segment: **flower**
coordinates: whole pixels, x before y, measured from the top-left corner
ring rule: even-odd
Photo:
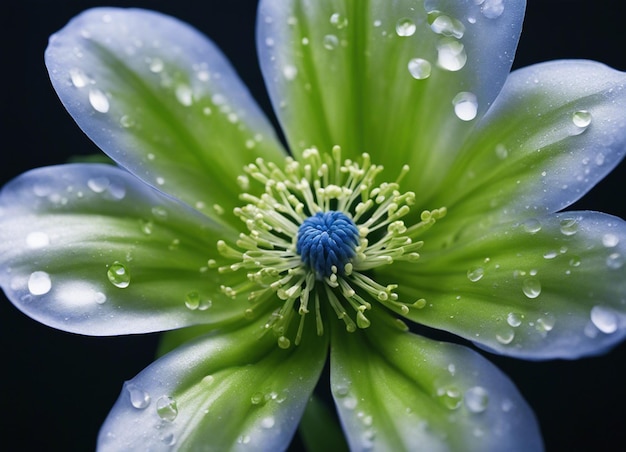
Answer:
[[[79,16],[52,40],[46,59],[57,93],[81,127],[129,173],[111,166],[75,165],[36,170],[14,181],[2,191],[2,287],[18,307],[42,322],[68,331],[105,335],[183,329],[166,335],[166,348],[175,349],[126,385],[100,436],[101,449],[156,443],[154,448],[210,442],[225,446],[286,447],[331,348],[331,384],[344,429],[353,448],[411,445],[493,448],[540,448],[534,417],[510,382],[476,353],[456,345],[439,343],[402,331],[399,317],[455,333],[498,353],[534,359],[572,358],[601,352],[624,337],[624,221],[588,211],[555,213],[583,195],[620,160],[624,151],[624,75],[590,62],[555,62],[516,71],[506,81],[523,14],[523,3],[484,2],[450,6],[427,1],[427,11],[401,1],[391,6],[373,1],[366,13],[343,4],[262,1],[259,16],[259,52],[270,93],[294,159],[290,158],[221,55],[194,31],[170,18],[136,10],[96,9]],[[314,233],[319,222],[343,242],[343,248]],[[325,243],[317,252],[311,243]]]

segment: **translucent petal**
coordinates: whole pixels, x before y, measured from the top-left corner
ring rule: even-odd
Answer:
[[[422,253],[419,269],[397,268],[391,277],[400,284],[399,291],[406,300],[423,298],[427,301],[423,309],[413,309],[408,316],[417,322],[454,333],[499,353],[530,359],[573,358],[601,353],[626,338],[626,222],[613,216],[592,212],[565,212],[504,225],[439,253]]]
[[[51,37],[46,53],[46,63],[53,85],[66,108],[86,134],[116,161],[148,183],[181,199],[196,209],[213,216],[225,209],[228,213],[238,203],[237,194],[241,191],[236,181],[244,166],[260,155],[271,159],[282,157],[283,151],[270,125],[228,62],[214,44],[196,30],[176,19],[154,12],[137,9],[95,8],[78,15],[67,26]]]
[[[492,108],[477,127],[454,166],[449,173],[433,203],[447,206],[450,215],[448,224],[458,231],[463,228],[469,233],[472,226],[484,226],[496,222],[546,214],[562,209],[580,198],[617,165],[626,152],[626,73],[616,71],[599,63],[587,61],[557,61],[532,66],[513,72]]]
[[[476,451],[542,451],[542,442],[535,417],[513,384],[506,376],[479,354],[465,347],[454,344],[438,342],[402,331],[383,323],[379,317],[365,333],[360,331],[349,334],[336,330],[331,343],[331,388],[351,450]]]
[[[426,197],[434,190],[476,121],[485,112],[500,90],[510,69],[521,27],[525,4],[523,0],[509,1],[499,15],[483,14],[477,2],[428,1],[402,0],[397,1],[373,0],[368,2],[300,0],[262,0],[259,7],[257,43],[263,72],[274,107],[294,153],[299,154],[304,148],[314,145],[325,152],[338,143],[352,157],[367,151],[394,176],[402,165],[409,164],[413,169],[407,181],[420,197]]]
[[[176,450],[238,450],[273,451],[286,449],[293,435],[326,359],[327,339],[316,337],[314,328],[309,328],[301,345],[285,350],[278,347],[272,335],[258,336],[263,324],[252,324],[245,328],[203,337],[164,356],[125,384],[120,396],[100,431],[97,450],[106,451],[135,450],[168,451],[174,446]]]
[[[91,335],[109,335],[157,331],[197,324],[219,324],[241,319],[248,304],[246,300],[231,300],[220,293],[219,285],[228,283],[207,261],[217,258],[216,240],[220,237],[235,238],[236,234],[190,208],[149,187],[128,173],[110,165],[75,164],[37,169],[23,175],[6,185],[0,194],[0,284],[7,295],[18,308],[42,323],[67,331]]]

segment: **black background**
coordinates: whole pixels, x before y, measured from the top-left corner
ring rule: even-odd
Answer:
[[[0,450],[93,451],[99,427],[117,397],[123,381],[132,377],[152,361],[157,335],[105,338],[83,337],[51,329],[26,318],[0,294],[0,333],[2,356],[0,388]],[[43,63],[43,54],[49,35],[62,27],[75,14],[89,7],[103,5],[94,1],[29,1],[3,3],[2,10],[2,151],[1,184],[30,168],[63,162],[72,155],[97,153],[98,149],[83,135],[62,107],[49,83]],[[537,414],[548,451],[573,450],[626,450],[626,342],[605,356],[574,361],[527,362],[488,355],[490,359],[512,378]],[[515,67],[557,58],[586,58],[602,61],[622,71],[626,71],[626,52],[620,47],[626,35],[624,24],[626,15],[619,12],[621,0],[530,0]],[[270,108],[256,60],[254,37],[256,0],[206,1],[162,1],[109,2],[109,6],[140,6],[171,14],[192,24],[210,36],[224,51],[266,111]],[[626,165],[624,161],[617,169],[573,208],[599,210],[626,218],[624,198]]]

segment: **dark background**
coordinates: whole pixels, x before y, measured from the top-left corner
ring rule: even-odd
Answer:
[[[83,337],[51,329],[23,316],[0,294],[0,343],[2,354],[0,373],[0,404],[4,419],[0,424],[0,449],[86,451],[93,450],[98,429],[118,395],[123,381],[132,377],[152,361],[157,335],[105,338]],[[255,0],[209,1],[168,1],[102,2],[70,0],[6,2],[2,7],[2,147],[1,184],[30,168],[63,162],[72,155],[98,153],[97,149],[80,131],[62,107],[49,83],[43,63],[43,54],[49,35],[62,27],[75,14],[91,6],[140,6],[171,14],[192,24],[207,34],[224,50],[265,110],[271,111],[256,60],[254,42]],[[548,451],[573,450],[626,450],[626,342],[605,356],[574,361],[530,362],[488,356],[512,378],[537,414]],[[620,45],[624,40],[626,14],[617,12],[622,0],[530,0],[515,67],[557,58],[586,58],[602,61],[622,71],[626,71],[626,53]],[[623,194],[626,187],[626,161],[573,208],[599,210],[626,218]]]

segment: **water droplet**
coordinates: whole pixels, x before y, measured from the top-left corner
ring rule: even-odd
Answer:
[[[298,71],[296,67],[292,65],[287,65],[285,66],[284,66],[282,71],[285,78],[286,79],[290,81],[294,80],[296,78]]]
[[[560,230],[563,235],[570,236],[575,234],[578,230],[578,223],[577,219],[573,218],[567,218],[560,221]]]
[[[494,19],[502,15],[504,11],[504,7],[503,0],[485,0],[482,4],[481,8],[481,12],[486,18],[490,19]]]
[[[154,206],[151,210],[151,211],[155,218],[159,220],[166,220],[168,217],[168,213],[166,209],[164,207],[160,206]]]
[[[80,68],[74,68],[69,71],[70,78],[72,83],[75,87],[80,88],[84,87],[90,83],[90,79]]]
[[[580,110],[575,112],[572,116],[572,121],[576,127],[584,130],[590,125],[592,120],[592,116],[590,112],[585,110]]]
[[[263,393],[259,392],[255,392],[251,397],[251,402],[253,405],[257,405],[261,404],[265,402],[265,398]]]
[[[109,186],[110,182],[108,178],[104,177],[95,177],[97,178],[92,178],[88,180],[87,185],[93,192],[97,193],[101,193],[105,191]]]
[[[540,231],[542,227],[542,226],[539,220],[532,218],[534,219],[529,219],[525,221],[522,225],[523,228],[527,233],[534,234]]]
[[[515,337],[515,333],[513,330],[506,328],[508,329],[504,329],[496,334],[496,340],[500,343],[504,345],[507,345],[511,343]]]
[[[237,442],[240,444],[249,444],[251,440],[251,437],[248,435],[242,435],[238,437]]]
[[[193,95],[192,90],[190,86],[185,84],[181,84],[176,87],[175,91],[175,95],[180,104],[184,106],[188,106],[192,105],[193,101]]]
[[[134,408],[141,409],[145,409],[150,403],[151,399],[149,394],[141,389],[133,383],[126,383],[125,387],[129,395],[130,400],[131,404]]]
[[[395,29],[398,36],[404,37],[408,37],[413,35],[416,31],[416,26],[414,22],[409,18],[402,18],[397,21]]]
[[[324,36],[323,41],[323,46],[328,50],[333,50],[337,48],[339,44],[339,40],[336,35],[329,34]]]
[[[618,253],[612,253],[607,257],[606,262],[606,264],[609,268],[613,270],[620,269],[624,264],[624,259],[622,255]]]
[[[346,27],[348,24],[348,19],[341,14],[337,12],[338,13],[333,13],[330,18],[330,23],[338,29],[342,29]]]
[[[513,408],[514,410],[514,404],[510,399],[506,398],[504,399],[503,399],[501,404],[501,408],[503,412],[510,412]]]
[[[427,60],[419,58],[414,58],[409,61],[408,66],[408,70],[412,77],[418,80],[422,80],[428,78],[431,74],[431,64]]]
[[[476,386],[468,389],[465,393],[464,401],[467,408],[470,412],[475,413],[479,413],[484,412],[487,408],[489,399],[487,390],[484,387]]]
[[[554,250],[552,250],[545,252],[543,255],[544,259],[546,259],[548,260],[556,258],[558,256],[558,252]]]
[[[348,383],[339,383],[335,385],[334,384],[333,391],[334,395],[339,398],[344,397],[349,393],[350,388],[350,384]]]
[[[34,249],[39,249],[45,247],[49,245],[49,237],[46,233],[42,232],[32,232],[27,235],[26,239],[26,243],[29,248]]]
[[[29,290],[32,295],[43,295],[47,293],[51,290],[52,284],[49,274],[43,271],[34,271],[29,277],[27,285]]]
[[[274,417],[270,416],[266,417],[261,420],[261,427],[267,429],[274,427],[275,423],[275,421]]]
[[[581,264],[581,258],[578,256],[575,255],[571,257],[569,261],[569,265],[572,267],[579,267]]]
[[[548,332],[552,330],[553,329],[556,322],[556,318],[552,315],[546,313],[541,317],[537,319],[537,329],[544,332]]]
[[[484,269],[481,267],[474,267],[476,268],[471,268],[467,273],[467,278],[472,282],[476,282],[483,278],[484,274]]]
[[[449,373],[453,376],[456,374],[456,368],[455,364],[451,363],[447,366],[447,368]]]
[[[99,89],[94,88],[89,91],[89,101],[92,107],[98,112],[103,113],[108,113],[110,106],[109,101],[106,95]]]
[[[478,105],[476,96],[472,93],[468,92],[459,92],[454,98],[452,102],[454,106],[454,112],[458,118],[464,121],[469,121],[474,119],[477,115]]]
[[[358,400],[354,397],[347,397],[343,400],[342,404],[346,409],[350,410],[354,410],[358,404]]]
[[[124,115],[120,117],[120,125],[124,128],[129,128],[134,126],[135,122],[133,118],[128,115]]]
[[[522,286],[522,290],[524,294],[527,298],[533,299],[538,297],[541,293],[542,288],[539,280],[535,278],[528,278],[523,281]]]
[[[594,306],[590,312],[590,316],[591,320],[596,327],[602,332],[606,334],[610,334],[615,332],[618,328],[619,320],[617,313],[610,308],[601,306]]]
[[[462,402],[463,397],[461,391],[457,388],[453,386],[449,386],[442,388],[438,389],[437,394],[442,402],[444,406],[451,410],[454,410],[459,408]]]
[[[164,68],[164,62],[159,58],[153,58],[148,60],[149,70],[154,73],[160,73]]]
[[[467,61],[467,56],[463,44],[451,38],[443,38],[437,46],[438,55],[437,64],[442,68],[449,71],[458,71],[464,67]]]
[[[164,395],[159,398],[156,403],[156,407],[157,413],[161,419],[169,422],[173,422],[176,418],[178,414],[178,410],[176,401],[172,398]]]
[[[463,37],[465,30],[464,25],[458,20],[445,15],[438,15],[430,24],[431,28],[435,33],[454,38],[459,39]]]
[[[511,312],[507,316],[507,322],[510,326],[515,328],[520,326],[524,317],[523,314]]]
[[[507,148],[502,144],[498,144],[495,149],[496,156],[501,160],[503,160],[507,158],[509,153]]]
[[[116,287],[121,288],[125,288],[129,286],[130,282],[130,274],[127,269],[125,265],[118,261],[116,261],[108,267],[107,274],[108,280]]]
[[[605,247],[610,248],[617,246],[619,243],[619,237],[616,235],[611,233],[607,233],[603,235],[602,239],[602,243]]]
[[[186,294],[185,301],[185,305],[188,309],[193,310],[197,310],[200,305],[200,296],[198,292],[196,291],[191,291]]]

